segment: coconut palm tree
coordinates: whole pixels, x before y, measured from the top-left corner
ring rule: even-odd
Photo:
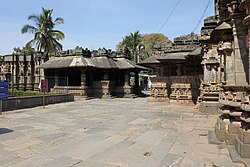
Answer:
[[[138,32],[140,31],[135,31],[137,32],[132,33],[128,36],[124,36],[126,37],[122,39],[124,40],[118,45],[125,46],[129,49],[129,50],[131,54],[133,61],[135,61],[137,64],[139,61],[139,56],[142,46],[141,44],[142,40],[142,35]]]
[[[57,41],[63,40],[64,38],[64,33],[58,30],[53,29],[56,25],[63,24],[64,20],[63,19],[59,17],[54,20],[52,18],[52,14],[53,10],[51,9],[46,9],[42,8],[42,11],[40,15],[32,15],[28,16],[28,20],[32,20],[33,21],[35,25],[34,26],[26,24],[21,30],[22,33],[29,33],[34,34],[34,38],[25,45],[31,46],[35,46],[36,50],[40,52],[45,52],[45,53],[61,51],[62,49],[62,45]]]
[[[136,32],[130,34],[130,36],[128,36],[128,47],[130,50],[134,61],[137,63],[139,62],[138,55],[138,48],[142,41],[142,37],[140,33],[138,32],[140,31],[136,31]]]

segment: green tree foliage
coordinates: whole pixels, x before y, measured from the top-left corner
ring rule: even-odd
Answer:
[[[142,35],[138,32],[140,31],[135,31],[137,32],[132,33],[129,35],[124,37],[122,41],[117,45],[117,50],[123,50],[124,47],[127,47],[129,50],[131,54],[133,61],[138,62],[139,62],[139,57],[138,59],[139,55],[138,57],[139,51],[144,47],[141,45],[142,41]]]
[[[164,35],[160,33],[152,33],[148,34],[144,34],[142,39],[142,43],[145,47],[145,51],[149,54],[151,54],[153,50],[155,44],[160,43],[167,42],[168,40],[168,38]]]
[[[160,42],[167,42],[168,40],[168,38],[162,34],[158,33],[153,33],[141,35],[138,30],[134,33],[132,33],[128,36],[125,36],[122,41],[117,44],[116,49],[119,50],[123,50],[124,47],[126,47],[130,50],[132,57],[135,62],[138,62],[139,60],[143,60],[149,57],[153,51],[154,45]]]
[[[28,45],[25,46],[21,48],[19,47],[14,47],[13,51],[14,49],[14,53],[18,53],[29,54],[35,53],[35,49]]]
[[[40,52],[48,52],[46,53],[52,52],[56,52],[62,50],[62,45],[57,41],[63,40],[64,38],[64,33],[58,30],[53,29],[56,25],[63,24],[64,20],[63,19],[59,17],[54,20],[53,21],[52,16],[53,10],[49,9],[46,9],[42,8],[42,11],[40,15],[32,15],[28,16],[28,20],[32,20],[34,22],[34,26],[26,24],[21,30],[22,33],[29,33],[34,34],[34,38],[25,45],[29,46],[33,46]]]

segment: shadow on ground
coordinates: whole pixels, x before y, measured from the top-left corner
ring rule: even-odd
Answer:
[[[0,135],[8,133],[15,132],[13,130],[5,128],[0,128]]]

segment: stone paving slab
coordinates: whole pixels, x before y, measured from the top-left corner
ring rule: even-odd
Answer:
[[[16,167],[32,167],[36,166],[40,167],[62,167],[66,166],[75,167],[188,167],[190,166],[199,167],[203,166],[208,167],[214,166],[227,167],[233,166],[240,167],[245,165],[232,162],[229,156],[229,152],[224,148],[220,148],[216,145],[212,145],[208,144],[208,131],[213,130],[218,115],[199,113],[191,106],[177,106],[172,104],[149,102],[147,98],[137,98],[135,99],[106,99],[78,100],[73,102],[50,105],[44,109],[41,107],[12,111],[3,113],[0,117],[0,166],[7,167],[11,166]]]
[[[184,157],[179,155],[168,153],[165,157],[161,163],[159,167],[179,167],[182,161],[183,158]]]

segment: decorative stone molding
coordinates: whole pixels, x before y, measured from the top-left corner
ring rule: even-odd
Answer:
[[[223,91],[220,95],[219,102],[224,106],[220,108],[221,115],[218,119],[217,123],[215,127],[215,131],[217,138],[221,141],[225,142],[229,145],[234,145],[239,155],[243,158],[250,158],[250,153],[249,155],[250,149],[250,105],[249,100],[250,86],[223,86]]]
[[[151,95],[149,101],[158,101],[156,102],[168,101],[169,99],[169,83],[168,81],[170,80],[169,77],[159,77],[155,78],[151,78],[152,85],[151,86]]]

